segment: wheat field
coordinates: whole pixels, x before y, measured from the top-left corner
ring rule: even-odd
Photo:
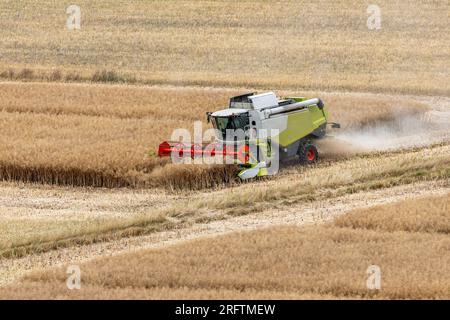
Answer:
[[[192,122],[199,119],[207,129],[204,113],[226,106],[228,96],[253,89],[279,89],[280,93],[321,97],[330,107],[332,120],[341,122],[345,130],[424,111],[426,106],[406,97],[360,96],[356,94],[335,94],[324,91],[339,90],[425,94],[448,94],[446,85],[449,79],[447,21],[444,16],[445,2],[438,1],[429,5],[408,1],[394,5],[386,1],[379,2],[383,18],[381,30],[370,30],[367,26],[367,4],[353,1],[325,1],[315,4],[302,1],[284,1],[278,4],[259,1],[232,2],[226,1],[138,1],[131,4],[121,1],[79,1],[82,14],[81,30],[69,31],[66,27],[67,14],[63,5],[50,1],[2,1],[0,13],[2,43],[0,47],[0,78],[9,82],[0,83],[1,133],[0,179],[77,186],[116,187],[162,187],[172,189],[202,189],[233,184],[235,169],[226,167],[173,168],[154,156],[158,143],[168,139],[174,128],[192,129]],[[188,89],[138,86],[144,84],[164,84],[201,86]],[[112,86],[93,85],[92,82],[122,83]],[[72,82],[68,84],[57,84],[53,82]],[[213,89],[203,86],[222,87]],[[245,42],[245,50],[240,49]]]
[[[294,167],[283,173],[270,179],[258,180],[225,188],[201,191],[185,189],[180,194],[165,190],[146,189],[137,191],[133,190],[66,188],[62,190],[57,186],[35,186],[33,190],[15,191],[23,188],[8,184],[8,188],[2,187],[5,196],[10,193],[10,198],[17,199],[0,207],[0,257],[7,258],[21,257],[76,245],[88,245],[93,243],[113,241],[122,238],[143,235],[242,216],[269,210],[275,212],[300,204],[323,200],[338,199],[343,196],[364,191],[377,190],[422,182],[435,183],[449,186],[450,176],[450,147],[449,144],[430,148],[385,155],[356,156],[331,163],[322,163],[314,168]],[[37,202],[33,198],[45,202],[44,206]]]
[[[247,299],[312,299],[385,298],[394,299],[449,299],[450,283],[448,276],[450,262],[448,234],[450,230],[450,194],[441,197],[421,198],[362,210],[357,209],[325,225],[304,227],[284,226],[193,241],[159,250],[150,250],[99,259],[80,266],[83,277],[82,290],[68,290],[66,286],[66,269],[62,268],[27,275],[17,286],[0,289],[0,298],[115,299]],[[366,270],[372,264],[381,268],[381,289],[371,290],[366,287]]]
[[[205,118],[205,111],[213,111],[226,107],[229,96],[242,92],[223,89],[191,89],[143,87],[116,85],[98,85],[27,83],[1,83],[0,88],[0,179],[78,186],[117,187],[178,187],[192,189],[219,186],[233,182],[236,171],[235,167],[183,166],[167,165],[169,159],[158,159],[155,153],[160,142],[170,140],[173,129],[184,128],[193,133],[194,121],[202,121],[204,130],[210,127]],[[424,104],[407,98],[390,99],[376,96],[368,98],[351,95],[342,96],[324,93],[319,96],[329,104],[331,117],[343,124],[343,130],[355,128],[373,122],[390,120],[400,114],[409,115],[422,113],[429,110]]]
[[[368,26],[370,1],[343,0],[297,1],[156,0],[150,1],[76,0],[81,10],[81,30],[67,30],[67,4],[58,1],[2,0],[0,10],[0,299],[249,299],[449,299],[450,118],[450,46],[448,1],[377,1],[381,15],[381,29],[371,30]],[[183,128],[192,133],[195,121],[201,121],[204,130],[210,127],[204,113],[226,107],[230,96],[250,92],[271,90],[282,96],[320,97],[329,108],[330,120],[342,124],[341,130],[329,130],[329,137],[318,142],[320,161],[312,166],[299,166],[295,162],[282,167],[278,175],[241,182],[236,178],[236,166],[179,165],[155,156],[159,142],[170,140],[174,129]],[[66,266],[70,262],[82,266],[82,290],[68,291]],[[375,264],[382,269],[382,290],[367,290],[367,266]]]
[[[449,95],[449,38],[448,1],[421,2],[412,0],[397,2],[377,1],[381,14],[381,30],[370,30],[367,26],[369,1],[342,0],[336,1],[282,1],[278,2],[258,1],[132,1],[76,1],[81,10],[81,29],[70,33],[66,27],[67,14],[65,4],[53,1],[10,0],[0,3],[0,24],[1,50],[0,75],[5,79],[36,79],[62,81],[103,81],[241,87],[256,87],[303,90],[342,90]]]

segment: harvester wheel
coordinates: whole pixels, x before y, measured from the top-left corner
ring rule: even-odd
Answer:
[[[318,153],[317,149],[313,144],[307,143],[308,144],[301,145],[299,150],[299,154],[300,162],[306,164],[311,164],[315,163],[318,159]]]

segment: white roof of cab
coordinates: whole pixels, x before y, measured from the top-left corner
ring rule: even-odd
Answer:
[[[252,102],[253,108],[257,110],[265,108],[273,107],[278,106],[278,100],[274,92],[265,92],[267,93],[256,94],[258,95],[253,95],[248,97]]]
[[[211,114],[211,116],[216,117],[228,117],[232,115],[236,115],[248,112],[250,110],[246,109],[242,109],[232,108],[228,108],[230,109],[225,109],[217,111]]]

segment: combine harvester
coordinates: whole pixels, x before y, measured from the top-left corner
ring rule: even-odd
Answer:
[[[313,141],[325,137],[327,124],[331,124],[335,128],[339,128],[340,124],[327,122],[328,115],[326,107],[319,98],[308,99],[300,97],[289,97],[278,99],[273,92],[261,93],[263,94],[249,93],[231,98],[227,109],[207,113],[208,122],[212,122],[216,135],[216,140],[213,145],[190,144],[178,142],[161,142],[158,152],[159,157],[170,156],[177,158],[188,157],[223,157],[232,158],[232,163],[239,165],[241,169],[238,175],[241,179],[246,179],[278,173],[278,162],[291,158],[298,157],[301,163],[310,164],[316,162],[319,154]]]

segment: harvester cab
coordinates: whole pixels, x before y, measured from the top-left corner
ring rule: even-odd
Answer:
[[[297,156],[301,162],[308,164],[316,162],[318,158],[318,152],[313,140],[325,137],[328,116],[327,109],[323,102],[318,98],[308,99],[301,97],[288,97],[280,99],[272,92],[267,92],[261,94],[249,93],[233,97],[230,99],[228,108],[214,112],[207,112],[207,120],[212,123],[216,134],[216,142],[214,147],[207,147],[166,142],[161,143],[158,154],[162,156],[169,156],[175,152],[178,155],[189,155],[193,157],[199,154],[203,156],[221,156],[231,158],[233,162],[241,167],[239,178],[244,179],[274,174],[278,172],[280,162]],[[339,127],[337,123],[332,123],[333,127]]]

